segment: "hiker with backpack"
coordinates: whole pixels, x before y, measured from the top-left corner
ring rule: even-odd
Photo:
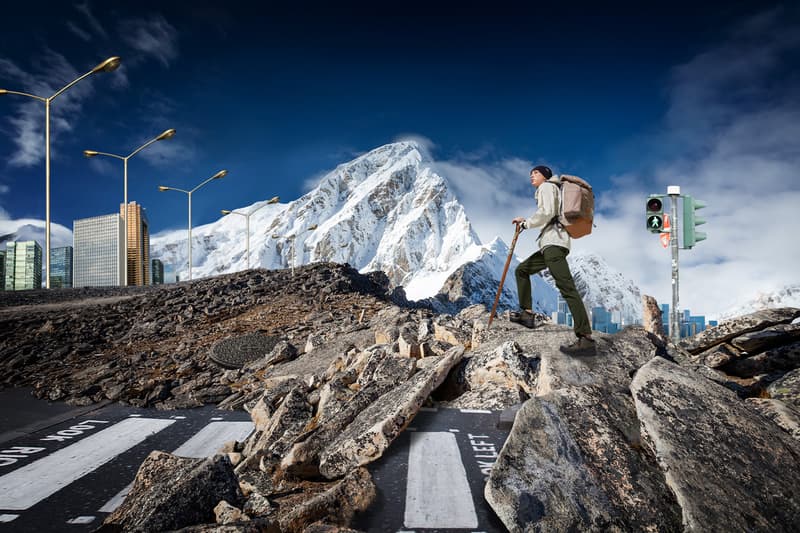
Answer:
[[[554,279],[557,287],[572,313],[577,340],[569,345],[561,346],[561,350],[566,353],[593,351],[595,347],[588,315],[580,295],[577,290],[566,259],[571,247],[570,231],[577,237],[591,232],[591,213],[588,214],[588,229],[585,212],[580,222],[578,215],[572,216],[570,208],[562,203],[562,180],[569,178],[572,185],[588,190],[589,199],[584,198],[584,203],[590,203],[589,207],[584,206],[584,211],[593,209],[593,198],[590,185],[579,178],[563,176],[554,178],[551,169],[544,165],[533,168],[530,174],[531,183],[536,189],[537,210],[530,218],[520,217],[514,218],[512,222],[525,229],[542,228],[537,240],[539,250],[517,266],[515,271],[521,312],[512,314],[511,320],[529,328],[536,327],[532,311],[531,276],[547,268]],[[578,190],[575,195],[570,194],[570,202],[581,201],[580,195],[588,193]],[[574,220],[577,226],[568,232]],[[581,182],[577,185],[574,180]]]

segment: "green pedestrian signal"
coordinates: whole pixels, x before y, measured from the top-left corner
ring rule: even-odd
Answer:
[[[697,200],[690,196],[686,195],[683,198],[683,247],[690,250],[696,243],[707,238],[707,233],[696,231],[696,227],[707,222],[703,219],[696,217],[696,210],[706,207],[704,202]]]
[[[650,196],[647,201],[646,208],[646,228],[652,233],[660,233],[663,231],[664,221],[663,202],[660,196]]]

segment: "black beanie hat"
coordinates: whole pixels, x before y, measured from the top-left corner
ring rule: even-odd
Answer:
[[[548,167],[543,165],[539,165],[539,166],[534,167],[531,172],[535,171],[539,171],[542,175],[544,175],[546,179],[550,179],[553,175],[552,170]]]

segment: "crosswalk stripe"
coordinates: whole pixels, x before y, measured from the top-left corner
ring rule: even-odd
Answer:
[[[216,453],[226,442],[233,441],[244,441],[254,428],[254,423],[246,421],[238,422],[211,422],[186,442],[174,451],[173,454],[181,457],[200,458],[208,457]]]
[[[144,418],[128,418],[117,424],[85,438],[32,463],[0,477],[0,509],[9,510],[25,510],[55,493],[76,480],[95,470],[110,460],[172,424],[174,420]]]
[[[213,422],[207,425],[173,452],[177,456],[193,458],[204,458],[215,454],[227,441],[244,441],[254,428],[254,423],[245,421],[243,422]],[[111,513],[119,507],[133,486],[133,481],[99,509],[100,512]]]
[[[411,440],[409,454],[404,526],[408,528],[477,528],[478,521],[465,469],[462,462],[455,434],[447,432],[417,432],[410,435]]]

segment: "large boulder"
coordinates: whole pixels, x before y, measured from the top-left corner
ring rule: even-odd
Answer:
[[[631,388],[645,443],[654,452],[683,511],[683,519],[688,531],[705,531],[712,523],[726,528],[756,531],[797,531],[800,520],[800,445],[771,422],[756,414],[733,393],[706,380],[694,373],[662,358],[654,358],[636,372]]]
[[[750,332],[761,330],[780,324],[787,324],[800,317],[800,309],[794,308],[779,308],[762,310],[727,321],[714,328],[710,328],[692,337],[681,341],[680,346],[685,350],[693,354],[698,354],[718,344],[730,341],[735,338]]]
[[[464,351],[463,347],[454,347],[434,366],[420,370],[409,379],[382,396],[361,412],[345,430],[329,443],[320,454],[320,472],[329,479],[338,478],[357,467],[371,462],[379,458],[392,441],[406,428],[433,390],[441,384],[449,372],[462,358]]]
[[[640,329],[631,329],[613,337],[598,336],[598,354],[593,357],[569,357],[558,351],[558,345],[570,339],[566,332],[527,335],[536,337],[541,362],[537,394],[526,402],[517,414],[513,428],[491,472],[485,491],[486,499],[510,531],[681,531],[681,510],[666,483],[655,457],[641,442],[636,412],[628,391],[630,376],[641,364],[653,357],[656,349],[647,333]]]
[[[140,467],[131,490],[121,505],[107,517],[99,531],[166,531],[215,521],[214,509],[222,499],[235,506],[243,497],[231,464],[226,455],[217,455],[207,459],[181,458],[165,452],[153,451],[145,460]]]

